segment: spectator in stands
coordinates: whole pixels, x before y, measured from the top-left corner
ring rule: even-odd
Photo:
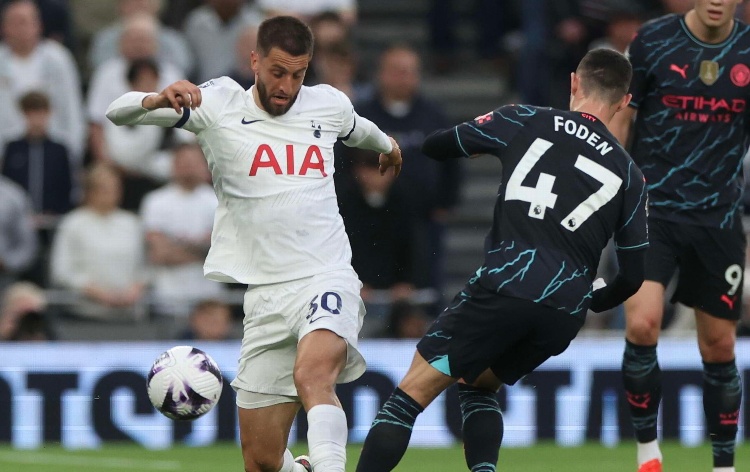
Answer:
[[[431,0],[427,19],[428,23],[431,49],[435,54],[434,68],[437,73],[446,73],[454,70],[459,42],[457,31],[461,16],[457,8],[457,0]],[[474,3],[472,14],[472,31],[476,33],[473,41],[474,47],[480,59],[491,61],[497,61],[503,54],[501,43],[504,34],[508,27],[505,23],[511,15],[508,14],[509,6],[507,0],[479,0]]]
[[[171,177],[172,159],[169,149],[174,143],[195,141],[193,135],[185,130],[156,127],[119,127],[106,120],[90,123],[91,149],[95,161],[107,163],[116,166],[123,179],[123,193],[122,208],[137,212],[145,195],[161,186]],[[126,73],[128,90],[143,92],[156,92],[162,88],[159,65],[151,58],[131,60]]]
[[[43,290],[36,285],[28,282],[16,282],[8,287],[2,295],[2,304],[0,304],[0,341],[15,340],[48,340],[56,337],[50,325],[46,315],[47,305],[47,300]]]
[[[97,164],[90,169],[84,179],[84,205],[64,216],[54,238],[51,257],[51,280],[58,286],[69,289],[80,295],[82,299],[70,310],[76,315],[102,320],[117,320],[132,319],[136,314],[136,306],[143,296],[145,277],[143,233],[136,215],[118,208],[122,194],[120,178],[116,170],[104,164]]]
[[[12,181],[0,175],[0,292],[11,283],[15,281],[23,270],[30,266],[37,254],[37,240],[34,227],[32,207],[27,195],[22,188]]]
[[[233,56],[227,52],[234,50],[238,35],[248,26],[258,26],[263,19],[258,10],[243,0],[205,0],[205,5],[195,9],[187,17],[184,27],[184,33],[187,38],[196,58],[197,69],[196,76],[199,83],[225,74],[232,68]]]
[[[370,293],[374,290],[386,290],[391,292],[393,300],[403,299],[409,296],[415,287],[412,278],[412,242],[408,236],[411,232],[409,202],[402,189],[393,185],[395,178],[390,172],[380,176],[377,154],[367,151],[358,150],[353,153],[353,185],[338,189],[339,206],[352,249],[352,265],[363,283],[362,298],[366,305],[370,299]]]
[[[340,41],[318,51],[315,71],[317,83],[328,84],[345,93],[354,104],[371,98],[374,92],[373,87],[368,83],[360,82],[357,78],[357,64],[352,45],[349,41]]]
[[[90,68],[95,69],[110,59],[116,58],[120,53],[120,40],[124,26],[128,19],[140,15],[151,16],[155,21],[158,46],[158,53],[157,58],[160,63],[171,63],[178,69],[188,74],[192,72],[194,65],[194,59],[186,39],[180,31],[165,26],[159,22],[158,16],[163,4],[163,0],[119,0],[119,20],[98,32],[93,37],[88,59]]]
[[[400,187],[394,187],[394,176],[390,173],[380,176],[377,155],[369,151],[352,150],[346,155],[350,162],[351,179],[336,180],[339,207],[352,250],[352,264],[362,283],[361,297],[367,309],[367,315],[360,333],[362,337],[380,337],[385,330],[392,303],[412,296],[415,286],[412,275],[413,265],[413,242],[410,236],[413,230],[407,195]]]
[[[55,41],[42,38],[42,30],[38,8],[32,0],[13,0],[4,7],[0,25],[3,41],[0,47],[0,100],[5,106],[0,118],[0,148],[5,143],[22,135],[24,121],[17,105],[19,98],[29,91],[37,90],[45,93],[51,100],[51,115],[49,125],[49,135],[69,149],[71,161],[76,169],[82,162],[85,134],[80,78],[72,54],[64,47]]]
[[[74,52],[75,40],[73,33],[71,12],[67,0],[34,0],[39,10],[42,27],[42,36],[58,42]],[[0,10],[13,1],[11,0],[0,0]]]
[[[26,125],[26,134],[22,139],[10,142],[5,149],[2,165],[2,174],[20,185],[29,195],[32,203],[37,228],[51,227],[61,215],[73,208],[73,183],[67,147],[49,138],[48,127],[51,114],[49,97],[42,92],[30,92],[21,97],[19,103]]]
[[[336,45],[343,43],[351,43],[350,30],[349,25],[336,12],[329,11],[316,15],[310,22],[310,27],[315,39],[313,56],[305,76],[304,85],[314,85],[319,83],[323,83],[318,70],[321,67],[320,62],[323,52]]]
[[[174,150],[173,178],[170,184],[147,195],[141,209],[141,216],[146,234],[148,257],[152,270],[153,293],[156,313],[175,317],[184,316],[198,300],[220,296],[224,285],[204,278],[203,263],[208,252],[215,211],[218,203],[212,187],[207,183],[210,178],[206,162],[200,147],[196,144],[182,144]]]
[[[249,89],[255,82],[255,73],[251,67],[251,53],[256,49],[257,29],[255,26],[246,26],[237,37],[235,45],[235,62],[232,68],[226,75],[233,79],[245,89]]]
[[[402,300],[393,304],[389,317],[387,328],[385,333],[386,337],[398,339],[419,339],[426,333],[430,323],[430,319],[427,315],[423,307],[412,303],[406,300]]]
[[[404,167],[395,185],[405,192],[411,205],[414,228],[413,241],[414,254],[412,273],[418,288],[441,288],[443,274],[442,261],[444,229],[448,216],[458,201],[462,173],[459,160],[451,160],[441,163],[428,158],[421,153],[421,146],[425,136],[436,129],[448,127],[447,119],[438,105],[420,94],[420,58],[412,48],[405,46],[392,46],[380,55],[375,97],[356,105],[359,114],[369,119],[399,142],[404,155],[409,156],[409,165]]]
[[[162,9],[161,18],[165,25],[178,29],[182,29],[186,19],[189,14],[204,3],[204,0],[165,0],[165,7]]]
[[[316,16],[327,12],[335,13],[338,16],[349,26],[354,25],[357,20],[357,7],[356,0],[318,0],[314,1],[304,0],[257,0],[257,4],[266,17],[285,15],[295,16],[308,23],[313,23]],[[318,37],[314,29],[313,32],[317,41]]]
[[[189,322],[189,328],[181,334],[178,338],[184,340],[197,341],[195,340],[214,341],[228,340],[231,336],[232,318],[232,313],[229,305],[216,299],[206,299],[196,304],[190,313]]]
[[[47,284],[49,249],[52,235],[60,217],[74,207],[74,189],[71,166],[67,148],[49,137],[48,126],[51,112],[49,98],[41,92],[29,92],[21,98],[20,105],[26,124],[26,133],[23,138],[11,142],[7,145],[0,167],[2,174],[20,185],[30,198],[34,216],[34,223],[39,243],[37,256],[31,266],[24,272],[23,277],[44,286]]]
[[[594,41],[589,46],[590,50],[601,48],[610,48],[622,53],[625,53],[630,43],[637,33],[640,26],[643,22],[641,15],[635,12],[631,12],[626,10],[619,10],[612,13],[608,23],[607,23],[605,36]]]
[[[589,32],[581,16],[579,0],[558,0],[551,2],[544,0],[524,0],[521,4],[521,26],[524,42],[517,61],[517,83],[522,102],[533,105],[567,108],[569,104],[569,75],[586,52],[589,39]]]

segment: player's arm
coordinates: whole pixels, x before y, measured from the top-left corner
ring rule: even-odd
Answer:
[[[487,154],[499,156],[522,127],[527,118],[534,115],[532,109],[522,106],[511,105],[505,106],[486,114],[448,129],[435,131],[426,138],[422,146],[422,153],[435,160],[442,161],[453,158],[472,157]]]
[[[343,117],[343,126],[338,139],[348,146],[379,152],[379,169],[382,176],[389,167],[393,167],[396,176],[400,173],[402,165],[402,158],[400,148],[395,140],[387,135],[369,120],[358,115],[354,110],[349,99],[341,92],[337,92],[342,103]]]
[[[645,256],[648,245],[647,214],[646,210],[647,200],[647,191],[642,172],[629,160],[630,167],[625,185],[623,202],[619,216],[617,229],[614,236],[619,268],[618,273],[612,283],[603,288],[593,291],[591,309],[596,312],[604,311],[618,305],[637,292],[644,280],[645,264]]]
[[[153,93],[129,92],[121,96],[110,104],[106,113],[107,118],[118,126],[127,125],[155,125],[165,127],[179,127],[197,133],[209,126],[215,119],[214,114],[206,106],[200,108],[204,101],[204,90],[186,80],[182,80],[171,84],[158,94]]]
[[[594,291],[592,297],[591,310],[598,313],[618,306],[638,291],[644,279],[645,267],[645,255],[646,253],[645,248],[643,250],[625,251],[617,251],[617,257],[619,269],[617,274],[613,281],[604,287]]]

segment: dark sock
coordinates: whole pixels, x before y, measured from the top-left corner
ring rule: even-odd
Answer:
[[[387,472],[393,470],[402,458],[408,446],[413,426],[417,416],[423,411],[422,407],[413,399],[397,387],[378,412],[364,443],[361,455],[356,468],[356,472]]]
[[[735,444],[737,432],[742,390],[739,374],[734,360],[726,363],[703,363],[704,372],[703,393],[703,404],[713,449],[713,467],[732,467],[734,464]]]
[[[495,472],[498,460],[498,456],[503,434],[503,419],[495,393],[464,384],[459,384],[458,393],[462,415],[462,422],[464,450],[467,465],[472,472]]]
[[[662,375],[657,360],[656,345],[650,346],[643,346],[635,345],[627,340],[622,363],[623,382],[637,441],[641,443],[650,442],[657,439],[657,421],[659,405],[661,400],[661,393]]]

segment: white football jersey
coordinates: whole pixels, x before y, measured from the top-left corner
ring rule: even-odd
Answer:
[[[140,105],[147,94],[132,92],[124,95],[110,105],[107,115],[116,124],[152,124],[181,127],[195,133],[207,159],[219,203],[215,216],[210,250],[204,266],[204,274],[212,280],[250,284],[266,284],[292,280],[324,272],[351,267],[351,249],[338,208],[333,179],[334,169],[333,146],[339,138],[347,144],[389,153],[392,148],[388,137],[367,120],[357,115],[345,94],[327,85],[302,87],[294,104],[283,116],[272,116],[256,105],[250,88],[247,92],[231,79],[223,77],[202,84],[202,105],[194,110],[184,109],[181,116],[171,109],[147,111]]]

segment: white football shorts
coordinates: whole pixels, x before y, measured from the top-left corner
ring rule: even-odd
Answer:
[[[320,329],[330,330],[348,342],[347,363],[336,382],[341,383],[351,382],[363,375],[366,365],[365,360],[357,348],[359,332],[362,326],[365,310],[360,294],[362,284],[353,270],[346,269],[324,273],[293,281],[249,287],[244,297],[243,339],[237,375],[230,385],[237,391],[237,405],[243,408],[257,408],[283,402],[299,401],[293,379],[293,372],[298,342],[309,332]]]

